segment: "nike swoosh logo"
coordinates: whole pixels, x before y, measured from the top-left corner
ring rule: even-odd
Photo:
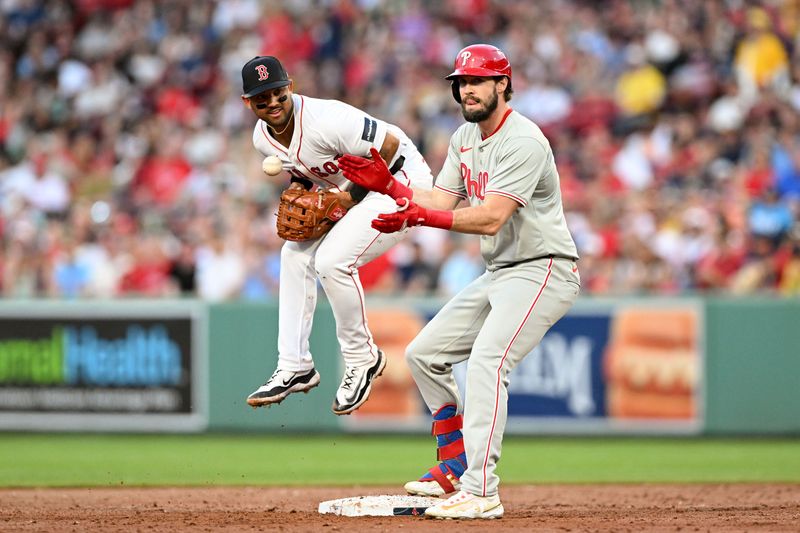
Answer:
[[[460,152],[463,153],[467,152],[468,151],[472,150],[472,147],[460,147]]]
[[[578,271],[578,267],[576,265],[573,269],[572,267],[572,272],[576,272]]]

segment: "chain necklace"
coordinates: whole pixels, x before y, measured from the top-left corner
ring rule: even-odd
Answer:
[[[285,127],[280,132],[276,131],[274,127],[270,126],[274,134],[273,136],[276,137],[283,134],[288,128],[292,123],[294,118],[294,114],[293,113],[290,119],[287,123]]]

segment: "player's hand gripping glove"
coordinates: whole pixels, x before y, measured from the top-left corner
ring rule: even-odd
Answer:
[[[347,213],[347,209],[342,206],[336,194],[322,190],[312,192],[304,189],[291,187],[285,190],[281,194],[276,223],[278,236],[284,240],[295,241],[304,241],[317,239],[325,234]]]
[[[413,196],[413,190],[407,186],[394,179],[386,163],[374,147],[370,149],[372,159],[346,154],[340,157],[337,162],[340,169],[345,177],[352,182],[371,191],[376,191],[390,196],[396,200],[403,198],[410,200]]]
[[[371,226],[375,229],[384,233],[391,233],[403,230],[407,227],[422,225],[440,228],[449,230],[453,224],[453,211],[445,210],[426,209],[411,201],[405,198],[401,198],[396,201],[398,207],[398,211],[394,213],[385,213],[379,214],[377,218],[372,221]]]

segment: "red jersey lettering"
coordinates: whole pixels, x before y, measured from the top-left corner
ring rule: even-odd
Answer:
[[[484,171],[478,172],[476,179],[472,179],[472,172],[462,161],[461,166],[461,177],[465,184],[468,197],[476,197],[481,200],[485,200],[485,193],[488,180],[488,173]]]
[[[308,170],[318,178],[324,178],[333,175],[338,174],[340,171],[339,167],[333,161],[329,161],[324,164],[322,168],[318,167],[313,167]]]

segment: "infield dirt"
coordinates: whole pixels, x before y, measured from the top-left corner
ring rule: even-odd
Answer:
[[[4,531],[88,532],[185,531],[296,531],[319,533],[329,531],[439,531],[455,529],[456,523],[415,517],[374,517],[352,518],[317,514],[319,501],[362,495],[398,494],[397,487],[352,487],[229,487],[17,489],[0,489],[0,528]],[[504,519],[491,521],[459,521],[457,531],[631,531],[798,531],[800,527],[800,484],[708,484],[578,485],[501,486],[501,495],[506,511]]]

